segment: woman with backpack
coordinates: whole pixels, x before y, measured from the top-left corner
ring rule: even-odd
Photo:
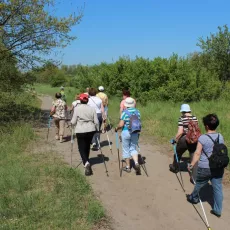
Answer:
[[[121,115],[120,121],[118,125],[115,129],[115,133],[116,132],[120,129],[122,129],[121,135],[122,139],[122,146],[123,158],[126,162],[126,166],[122,170],[126,171],[126,172],[130,173],[131,171],[130,159],[132,158],[135,164],[134,169],[136,170],[136,174],[140,176],[141,172],[140,166],[138,162],[138,153],[136,149],[136,147],[138,143],[139,133],[141,130],[140,116],[140,112],[135,107],[135,101],[133,98],[129,97],[125,99],[124,105],[127,109],[123,111]]]
[[[220,218],[222,212],[223,194],[222,181],[224,172],[224,168],[228,165],[229,161],[227,149],[224,144],[224,140],[221,134],[216,132],[216,128],[217,128],[219,124],[219,120],[216,114],[209,114],[203,118],[203,123],[207,134],[204,134],[199,137],[197,147],[192,161],[190,165],[188,165],[188,170],[192,171],[195,165],[198,163],[198,168],[197,173],[196,184],[194,189],[191,195],[187,196],[187,199],[190,203],[195,204],[199,202],[199,191],[210,181],[212,182],[214,202],[213,208],[210,213]]]
[[[179,170],[178,164],[180,161],[183,154],[188,150],[190,155],[191,160],[196,149],[198,137],[201,135],[198,126],[198,121],[197,117],[192,115],[190,107],[188,104],[182,104],[181,106],[180,113],[181,111],[181,116],[178,121],[178,130],[176,135],[175,140],[177,143],[176,150],[178,158],[178,163],[175,154],[173,163],[169,165],[169,169],[176,174]],[[195,137],[196,140],[190,141],[188,141],[187,135],[192,133],[189,133],[189,126],[192,121],[192,125],[195,125],[197,130],[196,131],[197,133]],[[194,178],[196,173],[194,167]]]
[[[56,127],[56,137],[55,135],[56,140],[60,140],[60,143],[64,142],[63,141],[64,130],[66,118],[66,114],[67,108],[66,102],[61,99],[62,97],[61,93],[56,93],[55,96],[56,100],[53,103],[53,105],[51,109],[50,115],[54,118],[54,122]]]

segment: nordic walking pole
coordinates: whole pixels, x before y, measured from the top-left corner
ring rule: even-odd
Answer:
[[[51,124],[52,116],[50,116],[48,120],[48,127],[47,136],[47,140],[48,142],[49,130],[51,126]]]
[[[116,146],[118,153],[118,158],[119,168],[120,178],[121,176],[121,170],[120,159],[119,146],[119,137],[117,131],[118,130],[115,130],[116,140]]]
[[[82,161],[75,167],[77,168],[84,162]]]
[[[111,123],[108,115],[107,117],[110,128],[112,135],[113,133]]]
[[[137,142],[137,147],[141,158],[144,165],[144,166],[141,164],[142,167],[147,177],[148,177],[148,173],[147,170],[144,159],[143,158],[141,154],[139,145]]]
[[[211,228],[208,221],[205,211],[205,209],[204,209],[202,201],[201,201],[199,193],[198,192],[198,196],[201,207],[206,221],[206,223],[208,230],[211,230]],[[195,185],[196,185],[196,183],[192,175],[191,171],[189,171],[189,173]]]
[[[102,158],[106,171],[107,177],[109,177],[107,167],[105,161],[104,156],[102,152],[102,151],[98,137],[97,139],[98,144],[101,154]]]
[[[71,168],[72,166],[72,159],[73,151],[74,137],[74,128],[71,124]]]
[[[185,192],[184,185],[182,175],[180,168],[180,164],[178,163],[180,163],[178,159],[178,156],[176,150],[176,142],[173,138],[172,140],[171,138],[170,143],[173,144],[174,154],[175,155],[178,166],[179,172],[180,172],[181,182],[182,188]]]

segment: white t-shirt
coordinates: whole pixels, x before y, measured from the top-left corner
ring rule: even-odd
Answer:
[[[80,100],[75,100],[72,104],[74,108],[77,104],[81,104]]]
[[[88,101],[88,105],[91,107],[95,108],[97,114],[98,113],[102,113],[101,109],[102,101],[101,99],[95,96],[90,96]]]

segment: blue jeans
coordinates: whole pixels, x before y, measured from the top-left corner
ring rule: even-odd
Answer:
[[[138,133],[129,134],[131,133],[127,130],[123,130],[121,134],[122,140],[123,159],[126,159],[132,157],[133,155],[137,155],[138,153],[136,149],[136,148],[138,141]]]
[[[223,174],[221,173],[215,175],[211,172],[209,168],[200,168],[198,167],[197,173],[196,184],[194,189],[191,195],[190,194],[190,199],[191,199],[195,202],[199,202],[198,193],[200,192],[201,188],[208,184],[209,180],[210,180],[212,184],[213,190],[214,203],[213,210],[216,214],[221,215],[222,210],[223,196],[223,191],[222,184]]]

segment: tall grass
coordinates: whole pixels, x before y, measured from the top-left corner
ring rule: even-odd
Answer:
[[[178,119],[180,116],[180,107],[182,103],[162,102],[157,101],[149,103],[145,106],[141,106],[141,105],[137,103],[137,108],[140,109],[143,126],[143,132],[149,135],[152,135],[158,137],[159,141],[167,142],[173,137],[174,137],[177,131]],[[223,135],[227,145],[230,145],[230,104],[222,99],[217,101],[204,101],[189,103],[192,110],[192,114],[196,115],[199,121],[199,125],[203,133],[205,132],[202,121],[202,118],[206,115],[210,113],[216,113],[220,120],[220,124],[217,130],[219,132]],[[110,101],[109,111],[109,115],[115,125],[119,120],[119,106],[120,100],[116,98],[112,98]]]
[[[1,127],[0,158],[0,223],[1,229],[68,229],[88,230],[103,218],[105,214],[104,210],[100,203],[95,197],[89,184],[84,176],[77,170],[70,168],[59,159],[56,153],[50,152],[41,153],[31,148],[30,142],[39,141],[33,130],[32,125],[20,122],[8,123]],[[37,104],[34,101],[33,105]]]

